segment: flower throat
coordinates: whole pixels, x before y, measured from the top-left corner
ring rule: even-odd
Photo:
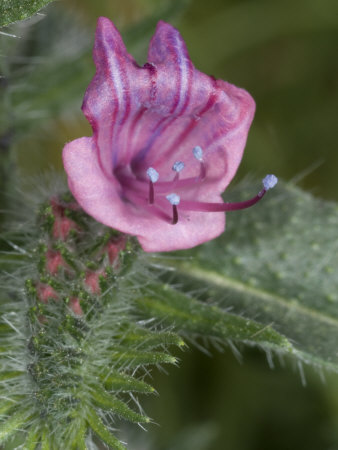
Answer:
[[[181,199],[181,196],[176,192],[183,188],[195,187],[197,183],[202,183],[206,177],[207,171],[202,148],[199,146],[195,146],[192,152],[194,157],[200,164],[200,170],[196,177],[181,178],[181,174],[186,165],[181,161],[177,161],[173,164],[172,168],[174,176],[172,181],[159,181],[160,176],[156,169],[150,167],[145,171],[148,179],[148,184],[143,180],[126,175],[125,171],[121,169],[116,169],[115,173],[121,184],[126,195],[127,199],[138,204],[142,203],[144,207],[150,208],[154,211],[155,207],[166,209],[165,198],[172,207],[172,218],[163,214],[163,219],[174,225],[178,223],[179,219],[179,211],[218,212],[223,212],[244,209],[252,206],[262,199],[266,192],[277,184],[278,180],[276,176],[271,174],[266,176],[262,181],[263,185],[263,189],[259,191],[257,195],[245,201],[232,203],[228,202],[218,203],[193,201]]]

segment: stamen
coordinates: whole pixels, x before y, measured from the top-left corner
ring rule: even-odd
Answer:
[[[180,203],[180,196],[174,193],[172,193],[166,196],[166,197],[170,204],[171,204],[173,208],[173,212],[172,225],[177,224],[178,220],[178,212],[177,207]]]
[[[159,178],[159,174],[154,168],[150,167],[149,167],[146,172],[149,179],[149,204],[153,204],[154,202],[154,183],[156,183],[157,182]]]
[[[159,178],[159,174],[154,168],[150,167],[147,170],[147,175],[151,182],[153,183],[157,182]]]
[[[278,179],[275,175],[271,174],[267,175],[266,176],[262,181],[264,188],[266,191],[273,188],[277,184],[278,180]]]
[[[199,176],[197,180],[200,181],[201,181],[205,178],[206,174],[206,168],[203,159],[203,151],[201,147],[199,146],[195,146],[192,151],[194,156],[200,163],[200,172]]]
[[[173,164],[172,169],[175,173],[176,171],[175,176],[173,181],[177,181],[179,178],[179,172],[180,172],[184,169],[185,165],[182,161],[177,161]]]
[[[199,146],[195,146],[193,149],[193,154],[195,158],[199,161],[202,161],[203,159],[203,151],[201,147]]]
[[[182,171],[185,166],[183,162],[179,161],[177,161],[173,164],[172,169],[172,170],[178,173],[178,172]]]
[[[196,211],[205,212],[219,212],[232,211],[236,210],[245,209],[252,206],[262,199],[266,192],[277,184],[278,178],[274,175],[267,175],[263,181],[263,189],[254,197],[248,200],[242,202],[228,203],[213,203],[190,201],[184,201],[184,200],[180,202],[180,208],[184,210]]]

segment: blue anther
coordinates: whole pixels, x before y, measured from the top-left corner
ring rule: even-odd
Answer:
[[[180,201],[180,196],[174,193],[172,193],[166,196],[166,197],[168,201],[169,201],[171,205],[175,206],[179,205]]]
[[[154,168],[150,167],[147,170],[147,175],[152,183],[153,183],[157,182],[159,178],[159,174]]]
[[[172,169],[172,170],[178,173],[184,169],[185,165],[184,163],[180,161],[177,161],[173,164]]]
[[[264,188],[266,191],[273,188],[277,183],[278,182],[278,178],[274,175],[272,174],[268,174],[270,175],[266,175],[266,176],[262,181]]]
[[[203,159],[203,151],[201,147],[199,146],[195,146],[193,149],[193,154],[195,158],[199,161],[202,161]]]

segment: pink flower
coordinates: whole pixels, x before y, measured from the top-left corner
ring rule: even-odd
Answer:
[[[220,196],[235,174],[241,160],[249,128],[254,116],[255,104],[252,98],[246,91],[221,80],[217,80],[198,71],[191,62],[185,44],[177,30],[168,24],[160,21],[150,43],[147,63],[140,67],[127,52],[119,32],[109,19],[101,17],[98,21],[94,50],[96,73],[86,92],[82,109],[93,129],[93,136],[80,138],[67,144],[62,153],[70,189],[82,208],[99,222],[126,233],[136,235],[144,251],[167,251],[192,247],[217,237],[225,229],[225,214],[221,211],[244,208],[254,203],[265,194],[265,188],[255,198],[240,204],[225,204]]]

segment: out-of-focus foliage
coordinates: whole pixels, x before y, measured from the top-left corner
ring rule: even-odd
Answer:
[[[338,40],[338,3],[334,0],[273,0],[210,0],[207,4],[202,0],[194,0],[180,27],[187,44],[193,61],[202,70],[246,88],[256,100],[257,108],[245,155],[240,168],[239,178],[251,171],[263,173],[272,172],[287,179],[294,178],[305,171],[313,172],[301,182],[302,186],[330,199],[338,199],[338,191],[336,179],[336,169],[338,162],[336,121],[338,98],[338,60],[335,56]]]

